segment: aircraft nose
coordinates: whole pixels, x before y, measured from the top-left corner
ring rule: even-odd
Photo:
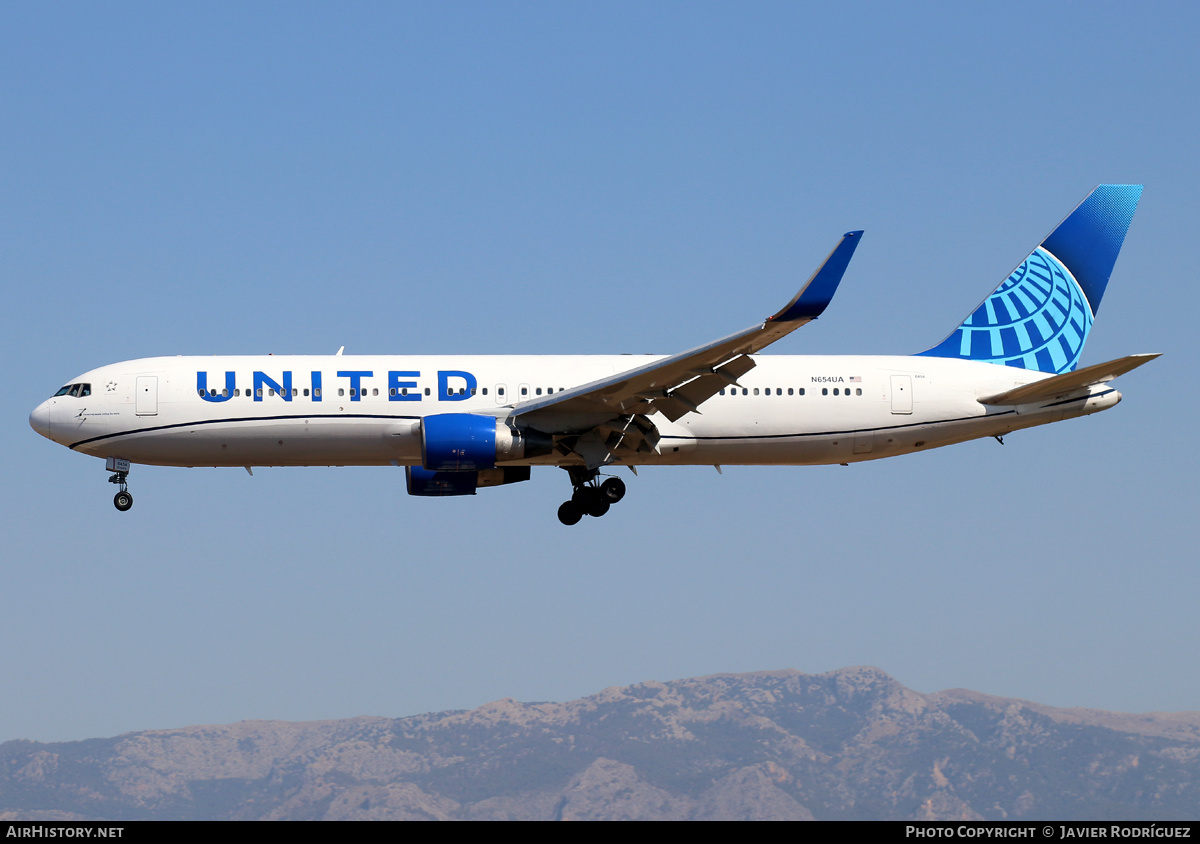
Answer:
[[[50,401],[45,401],[31,412],[29,419],[30,426],[38,433],[47,438],[51,438],[50,410]]]

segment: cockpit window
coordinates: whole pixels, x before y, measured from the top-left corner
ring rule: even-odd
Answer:
[[[91,391],[90,384],[84,383],[77,383],[64,386],[53,395],[57,397],[68,395],[72,397],[85,397],[90,396]]]

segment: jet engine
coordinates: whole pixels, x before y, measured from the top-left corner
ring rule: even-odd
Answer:
[[[441,497],[463,495],[474,495],[478,488],[512,483],[529,480],[531,475],[530,466],[507,467],[470,471],[430,471],[418,466],[406,466],[407,491],[409,495],[432,497]]]
[[[549,454],[554,446],[550,435],[534,430],[511,427],[495,417],[472,414],[438,414],[422,418],[420,422],[422,465],[425,470],[440,473],[475,472],[494,468],[497,462],[507,462]]]

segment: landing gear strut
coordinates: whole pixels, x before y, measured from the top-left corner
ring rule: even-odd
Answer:
[[[130,465],[129,461],[116,458],[108,458],[106,468],[114,473],[109,478],[109,483],[119,484],[119,491],[114,497],[114,505],[118,511],[124,512],[129,510],[133,505],[133,496],[128,492],[127,479]]]
[[[599,470],[567,467],[573,488],[571,499],[563,503],[558,510],[558,518],[563,525],[573,525],[579,522],[585,514],[597,518],[606,514],[612,504],[619,502],[625,496],[626,488],[624,482],[618,478],[610,477],[599,483]]]

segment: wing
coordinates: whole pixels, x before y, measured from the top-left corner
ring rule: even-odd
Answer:
[[[675,355],[543,398],[516,405],[509,417],[516,423],[556,434],[585,433],[618,419],[621,427],[602,434],[604,442],[612,445],[614,432],[626,447],[647,450],[654,426],[644,417],[659,412],[672,422],[692,411],[722,388],[733,384],[756,365],[750,356],[816,318],[825,310],[837,289],[863,231],[848,232],[787,306],[762,322],[743,331]],[[589,465],[607,460],[592,448],[585,460]],[[603,450],[612,458],[619,449],[607,447]],[[566,451],[576,450],[568,443]]]

